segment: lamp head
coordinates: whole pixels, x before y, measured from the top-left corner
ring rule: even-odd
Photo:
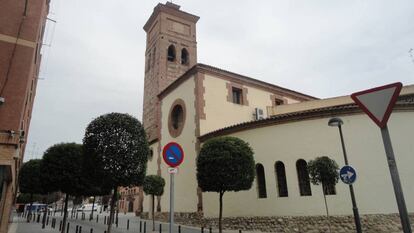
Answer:
[[[342,125],[343,123],[343,122],[340,118],[336,117],[332,118],[331,118],[328,123],[328,125],[334,127],[338,127]]]

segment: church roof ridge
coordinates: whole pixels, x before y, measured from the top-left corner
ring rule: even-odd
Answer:
[[[233,125],[231,125],[206,133],[198,137],[201,142],[203,142],[211,138],[219,136],[227,135],[233,133],[251,129],[273,125],[281,124],[304,120],[316,119],[326,117],[331,117],[339,115],[350,115],[355,114],[362,113],[362,110],[354,103],[349,103],[345,104],[330,106],[326,106],[318,108],[309,109],[298,111],[285,113],[272,116],[267,118],[238,123]],[[397,111],[414,111],[414,93],[410,91],[401,94],[394,109]],[[408,86],[409,89],[413,86]]]
[[[231,77],[237,79],[242,82],[252,85],[257,86],[268,89],[273,92],[281,92],[287,95],[293,96],[297,99],[306,100],[316,100],[320,98],[312,96],[299,92],[286,88],[273,84],[269,83],[240,74],[226,70],[213,66],[201,63],[197,63],[163,90],[157,95],[161,99],[169,93],[194,74],[198,72],[209,72],[222,75]]]

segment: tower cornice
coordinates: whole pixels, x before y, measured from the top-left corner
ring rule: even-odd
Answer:
[[[169,2],[165,4],[160,3],[154,8],[153,12],[150,17],[145,24],[143,28],[147,33],[148,31],[155,20],[160,13],[163,12],[183,19],[191,22],[196,23],[199,19],[200,17],[183,11],[179,10],[180,6]]]

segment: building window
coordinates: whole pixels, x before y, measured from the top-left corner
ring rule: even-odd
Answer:
[[[258,194],[258,198],[267,198],[266,185],[264,168],[262,164],[260,164],[260,163],[256,165],[256,172],[257,184]]]
[[[232,87],[232,95],[233,103],[238,104],[243,104],[242,101],[242,89],[236,88],[237,87]]]
[[[275,105],[278,106],[279,105],[283,105],[284,104],[284,100],[282,99],[280,99],[276,98],[275,101]]]
[[[176,131],[183,123],[183,109],[181,105],[175,105],[172,112],[172,126]]]
[[[335,185],[326,185],[322,184],[323,190],[325,195],[336,195],[336,189]]]
[[[298,176],[299,188],[301,197],[302,196],[310,196],[312,195],[311,190],[309,175],[306,161],[302,159],[299,159],[296,163],[297,172]]]
[[[169,115],[168,128],[171,136],[176,137],[178,137],[181,133],[183,129],[185,121],[186,115],[186,111],[184,101],[180,99],[178,99],[172,104]]]
[[[183,48],[181,52],[181,64],[186,65],[188,65],[189,61],[189,55],[187,49]]]
[[[176,60],[176,52],[175,47],[174,45],[170,45],[168,48],[168,52],[167,57],[168,61],[173,62]]]
[[[285,167],[283,162],[279,161],[275,163],[275,170],[277,185],[278,193],[279,197],[286,197],[288,196],[288,192],[286,176]]]
[[[152,161],[154,152],[153,151],[152,147],[149,151],[149,153],[148,157],[149,161]]]

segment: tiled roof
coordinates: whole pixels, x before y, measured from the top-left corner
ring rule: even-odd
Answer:
[[[198,72],[207,72],[215,74],[219,74],[246,82],[246,83],[264,88],[277,92],[295,96],[298,98],[305,100],[314,100],[318,99],[318,98],[305,94],[279,86],[249,77],[229,71],[223,69],[208,65],[199,63],[192,67],[157,95],[161,99],[165,96],[194,74]]]
[[[200,136],[199,139],[202,142],[208,139],[219,136],[227,135],[233,133],[250,129],[258,128],[267,126],[292,122],[311,119],[315,119],[325,117],[332,117],[340,115],[349,115],[353,114],[362,113],[362,112],[356,104],[346,104],[344,105],[332,106],[328,107],[311,109],[311,110],[300,111],[282,114],[259,120],[255,120],[241,123],[225,127],[208,133]],[[414,111],[414,103],[413,99],[414,95],[407,96],[401,97],[394,108],[394,110],[399,111]]]

